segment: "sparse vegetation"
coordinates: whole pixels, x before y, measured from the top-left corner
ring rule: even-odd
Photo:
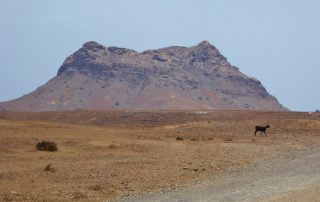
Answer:
[[[111,144],[107,147],[109,148],[114,149],[120,148],[120,145],[114,144],[115,143]]]
[[[179,136],[175,138],[177,139],[175,140],[179,141],[183,141],[185,139],[183,137]]]
[[[101,185],[97,184],[95,185],[93,185],[89,187],[89,190],[98,191],[102,191],[103,189],[103,187]]]
[[[50,163],[45,166],[44,171],[49,171],[54,172],[57,170],[53,168],[51,163]]]
[[[52,142],[44,141],[40,141],[42,142],[38,142],[36,146],[36,149],[40,151],[46,151],[53,152],[58,150],[57,145],[56,143]]]
[[[229,143],[233,141],[232,138],[228,137],[226,139],[225,137],[225,142]]]

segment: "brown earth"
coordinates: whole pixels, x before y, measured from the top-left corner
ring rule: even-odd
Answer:
[[[305,150],[319,146],[320,124],[320,114],[312,113],[249,111],[136,111],[75,111],[71,112],[54,112],[32,113],[0,112],[0,201],[67,201],[71,200],[90,201],[101,201],[120,196],[126,196],[179,188],[188,183],[200,181],[210,176],[225,174],[270,159],[280,156],[288,152],[299,150]],[[37,151],[35,147],[38,142],[43,140],[56,142],[59,150],[54,152]],[[267,125],[271,126],[267,136],[253,136],[253,129],[255,125]],[[183,137],[184,141],[176,141],[177,136]]]

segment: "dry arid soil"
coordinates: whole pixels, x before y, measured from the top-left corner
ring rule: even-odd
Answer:
[[[320,113],[312,113],[251,111],[72,111],[70,112],[41,112],[37,113],[17,112],[0,112],[0,201],[104,201],[122,197],[179,189],[187,184],[197,183],[209,177],[223,175],[252,166],[271,159],[299,150],[310,150],[320,145]],[[56,142],[59,150],[55,152],[36,151],[36,143],[43,140]],[[267,132],[267,136],[253,135],[255,125],[267,125],[272,126]],[[319,189],[316,185],[309,192],[301,190],[301,194],[314,193]],[[49,169],[45,169],[48,164],[52,164]],[[181,136],[184,140],[175,140]]]

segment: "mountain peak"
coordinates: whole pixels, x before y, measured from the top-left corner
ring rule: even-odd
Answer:
[[[94,41],[89,41],[83,44],[83,46],[84,49],[91,49],[89,50],[94,49],[104,49],[106,48],[102,45]]]
[[[211,43],[206,40],[204,40],[200,42],[197,46],[198,47],[214,47]]]
[[[137,53],[137,51],[125,48],[115,47],[116,46],[113,46],[106,48],[109,49],[107,50],[114,54],[119,55],[121,55],[133,53]]]
[[[195,47],[197,51],[206,52],[210,52],[217,56],[220,55],[219,50],[213,45],[209,42],[205,40],[201,42],[197,45]]]

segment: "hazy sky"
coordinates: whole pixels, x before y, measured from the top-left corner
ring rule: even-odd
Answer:
[[[0,101],[17,98],[34,90],[45,83],[55,75],[66,57],[80,48],[84,42],[94,40],[106,46],[115,46],[131,48],[140,51],[148,49],[155,49],[173,45],[186,46],[193,46],[203,40],[207,40],[218,48],[223,55],[234,65],[240,68],[243,73],[259,79],[269,92],[278,98],[281,103],[292,110],[305,111],[313,111],[320,108],[320,0],[314,0],[183,0],[116,0],[112,1],[104,0],[56,0],[52,1],[36,0],[0,0]]]

